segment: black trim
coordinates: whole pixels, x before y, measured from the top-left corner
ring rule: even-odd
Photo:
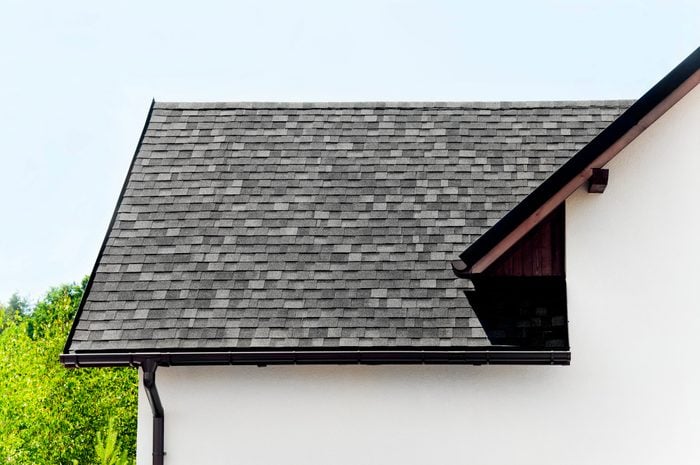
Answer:
[[[510,365],[569,365],[571,357],[569,350],[539,350],[535,351],[517,350],[460,350],[444,349],[408,350],[269,350],[191,352],[119,352],[61,354],[60,361],[66,368],[93,367],[140,366],[146,363],[156,362],[160,366],[235,365],[247,365],[336,364],[454,364],[477,365],[491,364]]]
[[[87,298],[89,294],[100,262],[114,224],[130,178],[137,156],[139,152],[149,124],[151,119],[155,103],[153,98],[138,142],[133,155],[112,216],[94,265],[89,278],[87,285],[80,302],[78,310],[74,318],[70,331],[63,349],[63,353],[68,353],[71,345],[74,334],[81,317]]]
[[[514,230],[548,200],[635,125],[663,100],[700,68],[700,48],[698,48],[685,59],[581,150],[548,178],[529,195],[463,252],[460,257],[467,265],[471,267],[510,233]]]

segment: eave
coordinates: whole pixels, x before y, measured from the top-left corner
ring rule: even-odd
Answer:
[[[427,349],[393,350],[389,349],[377,350],[368,349],[312,350],[248,350],[197,352],[174,351],[170,352],[97,352],[60,354],[60,361],[66,368],[91,367],[111,367],[140,366],[146,361],[154,361],[160,366],[242,365],[346,365],[350,364],[381,365],[415,364],[438,365],[569,365],[571,358],[570,350],[522,350],[425,348]]]

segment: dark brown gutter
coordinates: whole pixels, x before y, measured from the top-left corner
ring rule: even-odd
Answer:
[[[342,350],[320,351],[316,350],[252,351],[186,352],[136,352],[114,353],[78,353],[62,354],[59,359],[66,368],[93,367],[141,366],[150,360],[162,366],[235,365],[272,365],[335,364],[366,364],[370,365],[389,364],[432,364],[495,365],[569,365],[571,358],[570,350],[539,350],[535,351],[517,350],[447,350]]]

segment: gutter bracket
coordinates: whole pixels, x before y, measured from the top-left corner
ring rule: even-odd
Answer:
[[[163,465],[164,458],[165,454],[164,449],[164,412],[163,408],[156,385],[156,371],[158,364],[155,359],[150,358],[143,361],[141,365],[143,372],[143,383],[152,412],[153,416],[152,457],[152,465]]]

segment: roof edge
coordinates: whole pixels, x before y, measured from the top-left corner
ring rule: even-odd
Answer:
[[[278,102],[268,101],[208,102],[203,101],[181,102],[157,102],[156,109],[173,110],[215,110],[238,109],[305,109],[362,108],[371,109],[394,108],[458,109],[462,108],[505,109],[518,109],[579,106],[583,107],[598,106],[604,107],[626,103],[631,104],[635,100],[623,99],[604,100],[554,100],[532,101],[346,101],[306,102],[282,101]]]
[[[152,99],[142,130],[128,169],[116,204],[109,224],[106,231],[99,251],[93,267],[86,287],[81,299],[78,309],[74,318],[65,344],[63,350],[63,354],[68,353],[78,324],[82,315],[85,304],[95,278],[96,272],[107,244],[108,238],[114,224],[130,178],[138,154],[140,150],[156,104],[155,99]]]
[[[466,249],[459,257],[466,265],[466,272],[480,272],[509,248],[501,244],[507,239],[511,242],[526,233],[547,215],[537,211],[578,177],[582,185],[587,178],[584,172],[602,155],[627,135],[637,129],[627,143],[631,141],[695,86],[700,78],[700,47],[695,50],[648,91],[606,128],[550,176],[531,193]],[[645,117],[652,115],[657,107],[690,81],[687,91],[649,122],[644,122]],[[528,223],[518,235],[513,234],[517,228]],[[571,193],[567,193],[554,207],[563,202]],[[612,154],[611,159],[624,148],[625,144]],[[480,263],[488,255],[489,263]],[[500,250],[492,253],[496,248]]]
[[[446,348],[413,350],[290,350],[268,351],[225,351],[203,352],[130,352],[84,353],[60,354],[60,362],[67,368],[94,367],[140,367],[146,360],[153,361],[162,366],[264,365],[336,365],[359,364],[367,365],[406,364],[501,365],[570,365],[571,353],[567,350],[457,350]]]

